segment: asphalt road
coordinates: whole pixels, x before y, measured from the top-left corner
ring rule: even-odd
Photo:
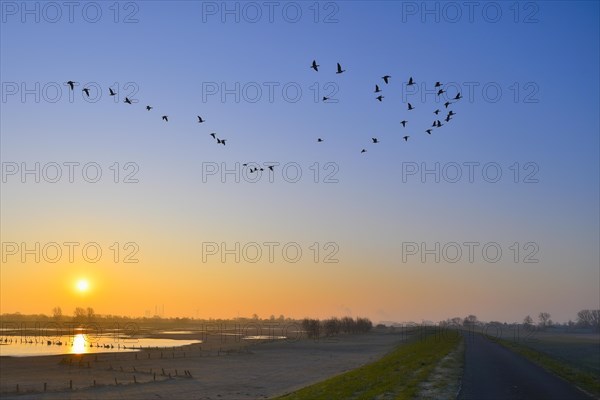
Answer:
[[[569,383],[531,362],[525,358],[478,334],[465,334],[466,351],[465,356],[465,366],[461,389],[459,393],[458,400],[480,400],[493,399],[520,400],[529,399],[552,400],[594,400]]]

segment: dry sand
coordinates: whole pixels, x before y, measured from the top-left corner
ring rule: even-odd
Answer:
[[[263,399],[287,393],[378,359],[405,338],[399,334],[376,332],[367,334],[342,336],[333,340],[322,339],[318,341],[305,339],[292,342],[281,341],[250,344],[232,339],[224,343],[220,337],[209,337],[205,343],[182,347],[172,350],[162,350],[145,350],[135,353],[110,353],[76,356],[0,357],[0,398],[5,399],[122,399],[126,400],[171,399]],[[185,369],[191,373],[191,377],[185,375]],[[45,381],[47,385],[47,392],[43,392]],[[68,389],[71,381],[74,389]],[[15,392],[19,383],[19,393]]]

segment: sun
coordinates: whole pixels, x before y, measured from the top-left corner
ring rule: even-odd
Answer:
[[[76,282],[76,288],[78,291],[83,293],[88,291],[89,289],[89,283],[87,279],[81,279]]]

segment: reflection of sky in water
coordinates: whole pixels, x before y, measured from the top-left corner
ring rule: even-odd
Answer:
[[[0,338],[0,356],[12,356],[17,357],[68,354],[78,354],[139,351],[143,348],[169,348],[202,343],[202,340],[191,340],[169,339],[124,337],[119,335],[88,335],[80,333],[75,335],[58,337],[28,336],[4,336]],[[8,343],[3,342],[6,338]],[[47,345],[49,340],[51,344]]]

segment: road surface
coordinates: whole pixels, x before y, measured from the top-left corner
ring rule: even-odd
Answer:
[[[485,400],[489,399],[516,400],[534,399],[547,400],[594,400],[569,383],[533,363],[525,358],[478,334],[465,333],[466,352],[465,357],[465,367],[461,389],[458,396],[458,400]]]

